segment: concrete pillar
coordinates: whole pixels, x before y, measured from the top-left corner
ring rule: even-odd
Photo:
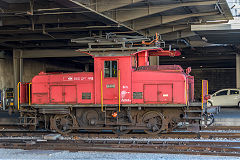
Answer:
[[[159,65],[159,56],[150,56],[150,65]]]
[[[236,54],[236,87],[239,88],[240,88],[240,54]]]
[[[18,82],[21,82],[22,81],[23,65],[23,61],[22,57],[23,51],[18,49],[14,49],[13,52],[13,66],[14,84],[15,100],[15,104],[17,104],[17,86]]]

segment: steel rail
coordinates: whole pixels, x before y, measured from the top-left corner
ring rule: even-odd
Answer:
[[[240,149],[238,146],[240,145],[240,141],[237,142],[233,141],[210,141],[198,140],[200,141],[192,140],[180,140],[182,139],[174,140],[152,140],[130,139],[91,139],[87,138],[83,139],[63,140],[47,140],[34,138],[22,139],[13,138],[11,139],[0,139],[0,148],[33,150],[31,149],[52,150],[66,150],[74,152],[81,151],[93,151],[116,152],[129,152],[152,153],[159,153],[182,154],[207,155],[228,156],[240,156]]]

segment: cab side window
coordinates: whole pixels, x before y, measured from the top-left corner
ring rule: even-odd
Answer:
[[[104,61],[104,75],[105,79],[107,77],[117,77],[117,68],[118,70],[117,65],[117,61]]]
[[[239,90],[230,90],[230,95],[239,94]]]
[[[225,91],[221,91],[217,93],[216,92],[216,96],[222,96],[227,95],[228,90],[223,90]]]

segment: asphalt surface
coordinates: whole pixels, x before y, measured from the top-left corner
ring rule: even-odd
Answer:
[[[216,114],[215,117],[215,121],[213,125],[216,126],[240,126],[240,108],[232,107],[224,107],[223,109],[223,107],[220,109],[220,113]]]

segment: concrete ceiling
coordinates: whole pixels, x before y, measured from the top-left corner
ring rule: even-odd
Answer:
[[[190,29],[200,36],[207,42],[209,43],[222,44],[233,44],[238,46],[240,43],[240,25],[239,21],[240,19],[236,19],[235,23],[229,23],[213,25],[192,25]]]
[[[176,64],[181,65],[184,69],[190,66],[194,69],[219,68],[236,68],[236,54],[239,50],[236,46],[232,45],[222,45],[220,46],[213,46],[203,47],[185,48],[181,51],[182,55],[178,57],[170,57],[172,58],[166,57],[161,57],[159,60],[160,64],[167,64],[165,65]]]
[[[5,50],[16,48],[25,49],[40,48],[44,49],[69,48],[87,48],[89,43],[106,41],[106,37],[113,35],[120,39],[130,43],[140,41],[144,37],[150,37],[154,36],[156,32],[160,34],[162,39],[176,48],[190,46],[194,47],[206,45],[206,42],[196,32],[192,32],[190,26],[193,24],[211,24],[231,20],[232,16],[228,6],[225,0],[133,0],[57,0],[0,0],[0,13],[1,17],[0,24],[0,49]],[[71,42],[72,39],[78,39],[78,43]]]

